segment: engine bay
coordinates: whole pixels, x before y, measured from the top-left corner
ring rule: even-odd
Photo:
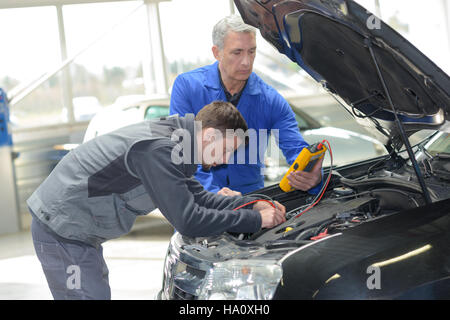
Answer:
[[[270,229],[263,229],[253,234],[240,234],[226,233],[218,237],[198,238],[194,239],[183,237],[183,249],[194,256],[211,262],[222,261],[233,258],[260,257],[280,257],[288,251],[341,232],[345,230],[401,211],[423,206],[425,202],[419,185],[412,169],[404,159],[390,157],[382,157],[356,165],[346,166],[333,170],[329,185],[321,201],[302,215],[303,210],[314,201],[315,196],[301,191],[284,192],[276,185],[258,191],[258,194],[279,202],[286,207],[286,222]],[[435,156],[420,161],[427,185],[433,202],[450,198],[450,176],[448,168],[450,164],[450,157],[444,156]],[[325,170],[324,175],[329,175]]]
[[[321,201],[307,212],[302,215],[302,211],[312,200],[314,196],[299,192],[295,192],[291,195],[279,193],[272,195],[273,199],[283,204],[286,208],[286,222],[269,230],[263,230],[248,237],[260,243],[264,243],[268,241],[287,240],[304,241],[317,240],[332,234],[374,219],[401,211],[419,207],[425,204],[420,187],[412,169],[405,163],[399,167],[398,159],[394,160],[382,161],[383,165],[379,170],[373,170],[377,163],[371,164],[367,163],[359,168],[344,168],[333,171],[330,185]],[[450,197],[449,174],[450,157],[436,156],[421,162],[429,192],[433,201],[438,201]],[[346,172],[352,172],[349,176]]]
[[[377,234],[377,226],[383,225],[386,220],[406,222],[410,213],[413,220],[419,215],[428,214],[428,210],[422,210],[427,204],[413,169],[406,158],[393,154],[336,168],[331,171],[324,169],[324,178],[330,179],[321,200],[307,211],[304,210],[316,201],[317,195],[297,190],[289,192],[283,192],[278,185],[273,185],[249,194],[256,198],[277,201],[286,207],[286,221],[276,227],[247,234],[224,233],[218,236],[192,238],[176,233],[172,238],[166,259],[164,288],[165,296],[186,299],[196,299],[202,286],[214,270],[221,274],[234,266],[248,277],[249,267],[239,268],[241,262],[250,261],[254,264],[282,265],[286,261],[292,261],[290,269],[294,274],[297,269],[297,261],[311,246],[313,251],[321,247],[318,243],[323,241],[321,248],[332,246],[334,237],[339,241],[349,234],[351,239],[360,239],[356,235],[361,231],[371,230]],[[438,202],[450,198],[450,154],[446,151],[425,156],[417,155],[432,202]],[[340,254],[348,258],[354,248],[345,247]],[[223,273],[226,279],[234,278],[231,273]],[[395,224],[395,230],[401,230],[401,225]],[[346,242],[347,246],[351,246],[351,242]]]

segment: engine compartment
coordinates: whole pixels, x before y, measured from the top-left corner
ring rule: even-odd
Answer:
[[[385,156],[356,164],[340,167],[332,171],[330,182],[321,201],[305,213],[300,213],[314,201],[315,196],[301,191],[283,192],[277,184],[260,190],[256,193],[279,202],[286,207],[286,222],[270,229],[264,229],[252,234],[242,234],[226,233],[216,237],[200,238],[190,238],[181,236],[182,249],[193,257],[209,263],[231,259],[244,259],[252,257],[269,258],[280,258],[289,251],[329,236],[343,232],[347,229],[406,210],[424,206],[425,202],[413,170],[406,161],[399,157]],[[440,173],[450,165],[450,157],[435,157],[420,160],[428,190],[433,202],[450,198],[449,175]],[[426,171],[427,161],[432,163],[431,168],[439,168],[439,175],[436,169]],[[324,175],[326,178],[329,172],[325,169]]]
[[[268,190],[271,198],[283,204],[286,208],[286,222],[269,230],[265,230],[243,237],[262,244],[267,242],[288,241],[313,241],[378,218],[398,212],[421,206],[425,204],[420,186],[411,167],[403,161],[391,157],[350,167],[339,169],[333,171],[331,180],[322,200],[307,212],[301,215],[303,209],[314,200],[314,196],[298,191],[286,194],[275,188]],[[426,160],[420,161],[432,202],[450,198],[449,171],[445,170],[450,164],[450,157],[437,156]]]
[[[264,229],[252,234],[242,234],[224,233],[218,236],[190,238],[177,233],[172,237],[165,263],[165,278],[163,288],[166,297],[178,299],[197,299],[200,286],[204,283],[206,275],[217,263],[247,260],[280,262],[291,261],[290,267],[286,265],[283,270],[291,276],[296,273],[297,265],[309,260],[310,254],[302,255],[310,246],[315,253],[323,238],[322,250],[334,245],[333,238],[350,245],[360,230],[371,230],[377,234],[377,226],[387,226],[394,220],[394,230],[401,230],[401,223],[406,223],[410,214],[413,225],[419,214],[433,216],[434,212],[414,208],[425,207],[426,203],[412,169],[406,160],[385,156],[337,168],[332,171],[330,182],[321,201],[305,213],[298,216],[317,196],[300,191],[284,192],[276,185],[256,191],[258,195],[280,202],[286,207],[287,221],[271,229]],[[426,166],[427,161],[432,163],[424,175],[433,202],[450,198],[450,188],[448,170],[450,163],[450,156],[435,156],[419,160],[420,166]],[[354,252],[344,246],[341,251],[333,251],[333,257],[354,262],[366,255],[365,251],[371,249],[375,255],[380,248],[391,250],[391,246],[386,246],[390,241],[382,243],[374,243],[375,247],[370,247],[366,238],[358,257],[350,259]],[[294,289],[296,293],[295,281],[291,279],[288,283],[294,283]],[[378,231],[386,234],[385,227]],[[407,248],[408,240],[402,244]],[[329,175],[326,169],[323,176]],[[373,226],[368,225],[373,222]]]

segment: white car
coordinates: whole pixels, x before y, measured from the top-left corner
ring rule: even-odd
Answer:
[[[313,118],[296,106],[291,103],[300,130],[305,140],[311,144],[321,141],[325,139],[329,141],[332,147],[333,153],[333,165],[341,165],[371,158],[382,155],[387,153],[384,145],[373,138],[363,134],[336,127],[324,126],[317,120]],[[169,115],[169,107],[170,101],[169,97],[159,96],[148,97],[144,96],[127,96],[118,98],[116,102],[112,105],[104,108],[92,118],[85,134],[84,141],[85,142],[99,135],[107,133],[124,126],[148,119],[163,117]],[[284,158],[281,151],[277,147],[273,137],[271,137],[265,160],[266,169],[264,173],[267,183],[279,182],[289,167]],[[330,160],[327,156],[324,161],[324,166],[329,166]]]
[[[102,110],[102,106],[99,101],[97,97],[93,96],[81,96],[79,97],[74,97],[72,101],[73,105],[75,121],[87,121],[93,119],[94,115]],[[67,122],[69,118],[68,111],[65,107],[62,111],[62,117],[63,121]]]
[[[93,117],[89,124],[84,136],[83,143],[98,136],[112,131],[122,127],[148,119],[162,117],[168,115],[169,111],[169,98],[166,96],[153,96],[149,97],[142,95],[134,95],[130,96],[119,97],[113,104],[104,108]]]

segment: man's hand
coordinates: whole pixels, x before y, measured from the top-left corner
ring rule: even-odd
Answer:
[[[260,201],[253,206],[253,210],[259,211],[261,215],[262,221],[261,228],[271,228],[286,221],[285,215],[286,211],[285,207],[279,203],[280,202],[275,201],[276,208],[273,208],[272,205],[264,201]]]
[[[273,206],[269,203],[265,201],[257,201],[253,206],[253,210],[259,211],[268,208],[273,208]],[[274,201],[276,208],[284,214],[285,214],[286,211],[285,206],[284,206],[277,201]]]
[[[226,187],[223,188],[217,192],[217,194],[225,196],[241,196],[242,194],[241,192],[235,191],[232,190]]]
[[[321,182],[322,177],[321,172],[324,157],[318,161],[310,172],[300,171],[291,172],[288,176],[289,185],[298,190],[306,191],[314,187]]]

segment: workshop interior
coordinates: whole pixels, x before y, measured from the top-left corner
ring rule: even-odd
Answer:
[[[173,109],[180,92],[177,82],[181,75],[218,63],[220,83],[228,95],[224,59],[213,52],[212,31],[219,19],[235,14],[255,32],[251,73],[244,80],[235,104],[240,110],[254,75],[284,102],[292,126],[270,127],[259,136],[258,148],[243,144],[261,165],[247,164],[222,179],[228,191],[258,173],[260,185],[226,197],[253,199],[227,209],[227,214],[257,214],[262,227],[262,209],[282,211],[283,219],[248,233],[244,227],[195,235],[173,225],[163,201],[175,202],[183,196],[157,187],[167,184],[155,178],[152,182],[152,212],[138,212],[128,233],[102,242],[102,252],[108,271],[111,300],[385,300],[450,300],[450,0],[89,0],[0,0],[0,166],[1,174],[0,211],[0,300],[52,300],[59,297],[51,287],[51,261],[40,257],[31,229],[36,212],[30,215],[30,200],[44,182],[57,175],[63,164],[80,155],[83,146],[94,148],[98,140],[99,152],[89,153],[89,159],[98,155],[105,137],[117,137],[117,141],[132,139],[125,134],[140,123],[167,123],[177,116]],[[142,184],[129,165],[126,151],[124,163],[114,172],[117,159],[89,180],[102,179],[108,169],[112,177],[119,179],[123,168],[133,173],[123,184]],[[279,117],[285,112],[255,99],[255,111],[241,111],[250,130],[258,117],[269,117],[257,108],[271,107],[270,117]],[[76,264],[67,268],[66,299],[80,297],[67,294],[85,283]],[[318,173],[321,179],[303,191],[293,186],[292,175]],[[299,153],[286,152],[295,141],[285,139],[293,130],[307,144]],[[194,105],[205,93],[193,90],[187,98]],[[206,223],[193,212],[190,223]],[[238,164],[214,164],[212,171]],[[205,90],[220,90],[205,82]],[[41,191],[57,194],[56,187]],[[239,148],[230,156],[239,159]],[[63,209],[70,206],[57,199]],[[77,227],[78,220],[67,224]]]

